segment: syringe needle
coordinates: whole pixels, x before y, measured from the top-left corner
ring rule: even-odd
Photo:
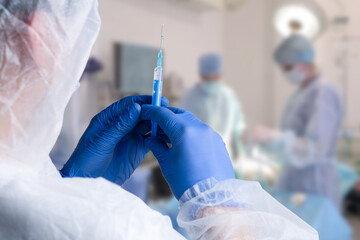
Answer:
[[[161,33],[160,49],[161,51],[162,49],[162,45],[164,37],[164,33],[163,35],[164,31],[164,24],[162,24]]]

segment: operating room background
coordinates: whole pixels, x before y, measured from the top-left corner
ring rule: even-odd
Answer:
[[[151,0],[101,0],[99,6],[102,19],[102,28],[92,53],[101,60],[106,67],[100,74],[101,79],[107,81],[114,81],[113,42],[128,42],[155,47],[159,46],[159,35],[161,24],[166,23],[166,39],[164,45],[166,53],[165,66],[165,74],[175,73],[184,80],[185,87],[189,87],[198,81],[197,61],[200,54],[210,51],[224,54],[226,71],[224,79],[234,90],[242,103],[244,110],[251,121],[258,122],[264,122],[273,126],[277,125],[284,105],[288,96],[291,92],[291,87],[283,78],[273,60],[272,55],[275,47],[282,39],[273,27],[273,15],[278,1],[253,0],[241,1],[235,9],[226,10],[216,9],[200,9],[182,4],[181,1]],[[341,1],[331,0],[316,0],[328,16],[329,21],[340,15],[346,15],[350,20],[343,30],[333,24],[329,23],[326,30],[315,42],[317,53],[317,62],[326,78],[338,84],[347,95],[347,112],[345,124],[347,128],[356,129],[360,128],[360,111],[356,111],[360,96],[356,93],[360,86],[359,78],[360,70],[357,66],[359,62],[360,54],[360,17],[356,10],[360,7],[360,1],[345,0]],[[340,66],[340,61],[348,61],[345,69]],[[346,54],[345,50],[349,53],[344,59],[340,59]]]
[[[198,59],[202,53],[215,52],[222,54],[225,60],[224,82],[232,88],[241,103],[247,124],[263,123],[271,127],[278,127],[281,114],[288,98],[295,89],[284,78],[273,59],[274,48],[284,38],[275,30],[273,18],[280,0],[234,0],[230,7],[207,7],[196,4],[205,0],[184,1],[180,0],[99,0],[99,8],[102,21],[102,27],[97,41],[91,54],[104,66],[96,76],[96,87],[90,88],[93,100],[90,105],[95,113],[125,95],[137,93],[124,92],[120,89],[115,88],[116,82],[115,72],[118,67],[115,56],[114,46],[118,43],[128,43],[155,48],[159,47],[161,25],[165,23],[164,59],[165,83],[167,79],[175,79],[181,83],[174,86],[172,92],[176,97],[170,99],[175,106],[179,96],[199,81],[198,70]],[[323,76],[336,85],[343,96],[346,109],[346,114],[342,129],[346,136],[351,136],[351,147],[348,139],[340,138],[339,157],[351,158],[352,167],[360,169],[360,130],[360,112],[358,104],[360,100],[360,33],[360,16],[358,12],[360,1],[354,0],[314,0],[326,14],[327,21],[326,28],[314,42],[317,54],[316,62]],[[349,21],[341,24],[335,20],[339,17],[346,17]],[[353,229],[359,228],[359,221],[353,221]],[[79,90],[89,87],[82,83]],[[86,116],[86,122],[90,122],[90,117]],[[94,88],[99,91],[94,94]],[[74,145],[77,139],[73,139]]]

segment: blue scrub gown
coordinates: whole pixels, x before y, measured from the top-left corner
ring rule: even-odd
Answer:
[[[316,194],[327,197],[332,200],[335,205],[339,206],[340,199],[339,188],[339,182],[335,162],[335,157],[338,134],[344,113],[342,100],[339,94],[332,85],[317,78],[312,81],[306,88],[298,90],[290,99],[283,115],[281,126],[282,134],[280,138],[266,146],[277,157],[283,161],[284,165],[284,170],[278,182],[279,189],[287,191],[298,191]]]

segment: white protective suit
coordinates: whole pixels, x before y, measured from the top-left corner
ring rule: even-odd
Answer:
[[[212,127],[215,131],[221,135],[227,147],[227,149],[233,161],[238,157],[240,145],[240,137],[245,125],[245,121],[240,104],[233,91],[228,87],[221,83],[219,83],[216,92],[210,93],[203,90],[201,82],[189,90],[180,101],[180,107],[186,109],[192,113],[203,122]]]
[[[103,179],[69,178],[63,179],[52,164],[48,155],[59,133],[64,110],[79,80],[100,27],[96,0],[60,0],[56,1],[44,0],[0,0],[0,55],[0,239],[183,239],[172,227],[170,219],[152,210],[140,200],[120,187]],[[182,196],[179,220],[180,225],[186,228],[193,239],[318,239],[317,232],[269,196],[257,183],[244,181],[232,180],[217,183],[213,178],[195,185]],[[24,16],[32,16],[24,21]]]

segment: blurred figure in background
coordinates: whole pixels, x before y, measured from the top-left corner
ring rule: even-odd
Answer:
[[[244,127],[244,119],[240,104],[233,91],[222,82],[223,66],[223,59],[219,54],[209,53],[200,57],[199,62],[199,70],[201,82],[197,84],[186,93],[180,102],[181,107],[191,112],[203,122],[213,128],[218,133],[221,135],[226,145],[233,162],[238,156],[238,152],[241,134]]]
[[[334,161],[338,134],[344,112],[342,101],[337,91],[329,84],[323,81],[316,68],[314,61],[315,52],[309,40],[297,34],[294,34],[282,42],[275,52],[275,59],[281,68],[289,82],[299,87],[296,93],[290,98],[283,114],[280,130],[271,129],[264,126],[256,126],[245,131],[243,138],[245,141],[260,144],[284,163],[284,170],[278,184],[280,189],[288,191],[299,191],[307,193],[318,194],[330,198],[336,206],[339,206],[338,180]]]

